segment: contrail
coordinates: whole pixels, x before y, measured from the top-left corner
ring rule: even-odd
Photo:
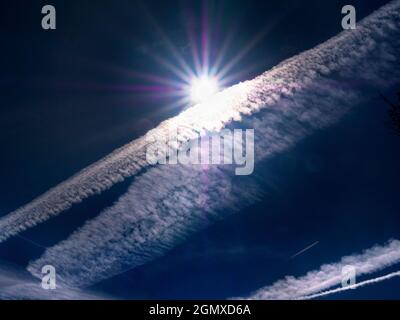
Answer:
[[[360,22],[356,30],[346,31],[313,49],[287,60],[253,80],[239,84],[220,93],[205,104],[196,106],[170,121],[170,125],[189,124],[185,138],[196,136],[198,132],[212,133],[228,125],[234,127],[240,121],[240,127],[255,129],[256,162],[260,162],[288,149],[317,130],[335,123],[353,107],[362,103],[372,96],[376,90],[387,89],[398,83],[400,72],[400,30],[399,25],[400,1],[394,1]],[[40,277],[40,268],[45,264],[55,265],[60,278],[68,285],[81,287],[95,283],[130,268],[136,267],[164,254],[192,234],[212,222],[257,200],[260,190],[257,178],[235,176],[232,167],[226,166],[160,165],[149,168],[136,177],[126,193],[112,207],[108,208],[73,233],[70,237],[45,251],[42,257],[30,263],[27,270]],[[148,138],[162,138],[166,130],[156,129],[148,134]],[[111,160],[110,167],[118,168]]]
[[[47,247],[40,244],[27,238],[20,235],[16,235],[16,236],[25,241],[30,243],[39,248],[43,249],[47,249]]]
[[[179,145],[175,146],[178,150],[185,142],[197,137],[198,133],[217,132],[222,129],[233,120],[239,120],[242,115],[256,112],[244,105],[252,88],[250,81],[231,87],[216,95],[214,101],[206,106],[200,104],[186,110],[177,116],[163,122],[156,128],[151,130],[144,136],[118,149],[103,159],[84,169],[74,176],[53,188],[31,202],[0,219],[0,242],[4,241],[10,237],[27,229],[35,226],[68,209],[74,204],[78,203],[89,197],[100,193],[136,174],[149,165],[146,159],[146,152],[148,145],[166,138],[171,131],[177,131]]]
[[[57,288],[54,290],[46,290],[42,288],[41,281],[33,277],[24,270],[17,266],[12,265],[4,261],[0,261],[0,300],[14,300],[18,299],[31,300],[88,300],[111,299],[111,297],[98,293],[60,286],[56,282]]]
[[[341,284],[343,278],[342,271],[345,266],[352,266],[356,273],[356,277],[371,274],[400,263],[400,240],[391,240],[386,245],[380,246],[376,245],[360,254],[355,254],[343,257],[340,262],[322,265],[319,269],[308,272],[306,275],[296,278],[292,276],[287,276],[271,285],[258,290],[246,298],[253,300],[283,300],[302,299],[306,298],[310,299],[336,292],[340,292],[339,289],[326,290]],[[396,276],[394,274],[386,277],[382,278],[376,278],[380,281]],[[375,282],[375,280],[368,280],[365,284],[369,284]],[[364,283],[360,283],[354,287],[359,287]]]
[[[370,284],[374,284],[383,281],[387,280],[400,276],[400,271],[396,271],[398,272],[393,272],[386,275],[363,281],[354,285],[339,288],[326,291],[316,294],[308,296],[302,297],[301,296],[300,300],[306,300],[313,299],[326,296],[333,294],[338,293],[345,291],[359,288]]]
[[[139,173],[148,166],[145,154],[149,142],[165,138],[171,129],[179,128],[179,148],[185,142],[196,137],[198,133],[217,132],[231,123],[262,111],[276,111],[280,103],[287,103],[291,108],[283,108],[288,114],[280,114],[281,120],[291,117],[298,117],[299,123],[305,122],[314,129],[332,123],[333,112],[337,118],[341,113],[332,109],[340,107],[342,113],[368,95],[366,90],[360,93],[358,86],[364,85],[376,90],[384,90],[395,84],[398,77],[398,27],[399,1],[394,1],[358,24],[357,30],[345,31],[324,44],[290,59],[257,78],[233,86],[216,95],[214,99],[188,109],[177,116],[165,121],[142,137],[135,140],[88,167],[69,179],[48,191],[28,204],[0,219],[0,242],[14,235],[43,222],[91,196],[100,193],[127,178]],[[337,94],[328,93],[324,103],[332,102],[327,109],[312,108],[304,103],[320,103],[329,87]],[[300,93],[309,90],[320,90],[312,97],[303,97]],[[264,131],[269,137],[274,135],[274,128],[264,126]],[[309,114],[308,107],[320,114]],[[313,124],[309,120],[313,117],[318,118]],[[323,117],[331,115],[328,122]]]
[[[290,259],[292,259],[296,257],[301,254],[310,249],[319,243],[321,241],[317,241],[315,242],[303,249],[298,252],[290,257]]]

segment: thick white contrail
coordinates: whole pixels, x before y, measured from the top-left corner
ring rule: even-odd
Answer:
[[[368,285],[377,283],[394,278],[400,276],[400,271],[396,271],[383,276],[378,277],[371,279],[366,280],[350,286],[342,287],[330,290],[325,291],[320,293],[308,296],[302,297],[299,299],[304,300],[308,300],[322,297],[337,293],[338,293],[354,289]]]
[[[399,29],[397,16],[399,12],[399,1],[394,1],[358,24],[357,30],[346,31],[324,44],[282,63],[268,72],[252,80],[231,87],[216,95],[213,100],[197,105],[162,123],[142,137],[115,151],[110,155],[85,169],[26,205],[0,219],[0,242],[16,234],[45,221],[88,197],[103,191],[131,176],[135,175],[148,165],[145,159],[145,151],[149,142],[165,137],[171,128],[180,128],[180,141],[186,141],[200,133],[218,131],[233,121],[240,121],[243,117],[258,113],[262,110],[269,110],[282,121],[286,121],[285,117],[298,117],[299,123],[303,120],[314,127],[325,121],[334,110],[313,108],[319,113],[319,121],[311,124],[308,119],[318,115],[308,113],[312,106],[303,103],[322,103],[323,98],[327,104],[332,98],[330,108],[339,108],[343,111],[351,103],[356,102],[353,95],[365,95],[357,91],[357,87],[363,84],[358,82],[368,83],[377,89],[387,88],[396,81],[398,73],[398,38]],[[275,129],[266,125],[264,129],[268,136],[273,138]],[[281,104],[288,104],[290,108],[283,108],[287,114],[277,111]],[[321,89],[311,97],[301,93]],[[330,85],[332,92],[324,96]]]
[[[256,160],[260,161],[287,149],[316,130],[334,123],[352,107],[360,104],[380,90],[387,89],[398,83],[400,72],[400,22],[398,18],[400,11],[400,1],[394,1],[359,23],[356,30],[346,31],[313,49],[285,61],[273,69],[254,79],[230,88],[219,94],[205,104],[196,106],[168,123],[178,126],[182,123],[189,124],[185,137],[191,137],[199,132],[219,130],[231,120],[240,121],[240,126],[255,129]],[[249,203],[254,202],[258,195],[256,178],[235,176],[232,167],[216,166],[163,165],[150,168],[136,177],[129,189],[115,204],[77,230],[67,239],[47,250],[43,256],[29,265],[27,270],[40,277],[40,267],[47,263],[56,266],[60,278],[70,286],[86,286],[142,264],[161,255],[185,239],[188,235],[211,222]],[[167,125],[163,125],[148,134],[150,138],[163,138]]]
[[[355,254],[348,256],[342,258],[340,262],[336,263],[322,265],[320,269],[308,272],[305,276],[296,278],[292,276],[288,276],[284,279],[278,281],[271,285],[261,289],[250,295],[247,299],[262,300],[285,300],[309,298],[317,297],[328,289],[341,284],[343,278],[342,271],[345,266],[352,266],[356,273],[356,277],[374,273],[396,264],[400,263],[400,241],[392,239],[389,243],[383,246],[375,246],[365,251],[361,254]]]

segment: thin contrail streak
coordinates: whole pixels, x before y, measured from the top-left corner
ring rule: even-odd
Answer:
[[[321,241],[317,241],[315,242],[303,249],[291,256],[290,259],[292,259],[305,252],[313,247],[319,243]]]
[[[345,287],[343,287],[326,291],[319,293],[299,298],[299,300],[306,300],[318,298],[326,296],[337,293],[359,288],[360,287],[380,282],[391,279],[395,277],[399,277],[400,275],[400,271],[396,271],[383,276],[377,277],[372,279],[366,280],[356,284]]]
[[[32,240],[27,238],[20,235],[15,235],[19,238],[36,246],[43,249],[47,249],[47,247],[40,244]]]
[[[337,288],[342,282],[344,277],[343,272],[344,268],[350,266],[355,270],[357,277],[366,276],[396,265],[400,263],[400,240],[392,240],[382,246],[376,245],[366,250],[360,254],[354,254],[347,256],[341,258],[339,262],[331,263],[322,265],[319,269],[313,270],[300,277],[286,276],[272,284],[262,288],[251,294],[247,299],[256,300],[292,300],[309,298],[309,299],[345,290],[345,288]],[[361,282],[356,287],[367,284],[373,283],[375,280],[382,281],[398,275],[396,273]]]

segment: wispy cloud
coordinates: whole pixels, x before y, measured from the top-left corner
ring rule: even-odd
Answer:
[[[374,91],[389,88],[399,79],[400,33],[399,19],[400,1],[395,1],[360,22],[356,30],[344,32],[311,50],[307,51],[284,62],[253,80],[242,83],[225,90],[203,105],[195,106],[177,117],[169,120],[147,134],[147,138],[154,139],[163,138],[171,126],[188,128],[181,134],[182,140],[195,136],[198,132],[217,131],[234,120],[239,121],[241,126],[255,129],[256,160],[260,161],[287,149],[316,130],[334,123],[354,106],[358,105],[373,95]],[[42,257],[30,264],[27,269],[37,276],[43,264],[53,264],[62,280],[72,286],[86,286],[142,264],[163,254],[195,231],[257,199],[258,187],[255,178],[235,176],[231,167],[213,166],[206,168],[199,166],[170,165],[153,167],[136,176],[128,191],[112,206],[77,230],[67,239],[47,250]],[[143,137],[85,171],[35,202],[30,209],[25,209],[0,221],[0,230],[7,230],[8,236],[20,231],[18,221],[24,226],[31,226],[59,212],[74,199],[80,200],[96,191],[100,191],[123,178],[119,170],[127,170],[126,176],[133,174],[145,166],[143,155],[146,141]]]
[[[316,294],[308,296],[302,297],[299,299],[305,300],[318,298],[342,292],[355,289],[366,286],[367,285],[374,284],[400,276],[400,271],[396,271],[383,276],[378,277],[371,279],[365,280],[356,284],[350,286],[337,288],[335,289],[329,290]]]
[[[0,299],[3,300],[94,300],[111,299],[111,297],[99,293],[91,292],[60,286],[53,290],[46,290],[42,288],[41,281],[33,277],[24,270],[16,266],[11,265],[4,262],[0,262]]]
[[[308,272],[305,276],[299,277],[288,276],[284,279],[280,280],[269,286],[263,288],[250,295],[247,299],[268,300],[308,299],[315,298],[332,293],[346,290],[340,288],[327,291],[326,290],[342,284],[342,268],[349,265],[355,268],[357,277],[374,273],[396,264],[400,262],[400,241],[396,240],[392,240],[383,246],[375,246],[366,250],[361,254],[355,254],[348,256],[342,258],[340,262],[322,265],[320,269]],[[396,273],[382,278],[378,278],[365,282],[361,282],[356,286],[351,286],[355,288],[375,282],[382,281],[398,275]]]

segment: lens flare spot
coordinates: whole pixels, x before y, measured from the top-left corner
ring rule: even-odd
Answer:
[[[196,103],[200,103],[206,100],[211,96],[218,92],[219,89],[218,82],[215,78],[207,76],[201,76],[203,77],[193,79],[190,86],[190,97],[192,102]]]

